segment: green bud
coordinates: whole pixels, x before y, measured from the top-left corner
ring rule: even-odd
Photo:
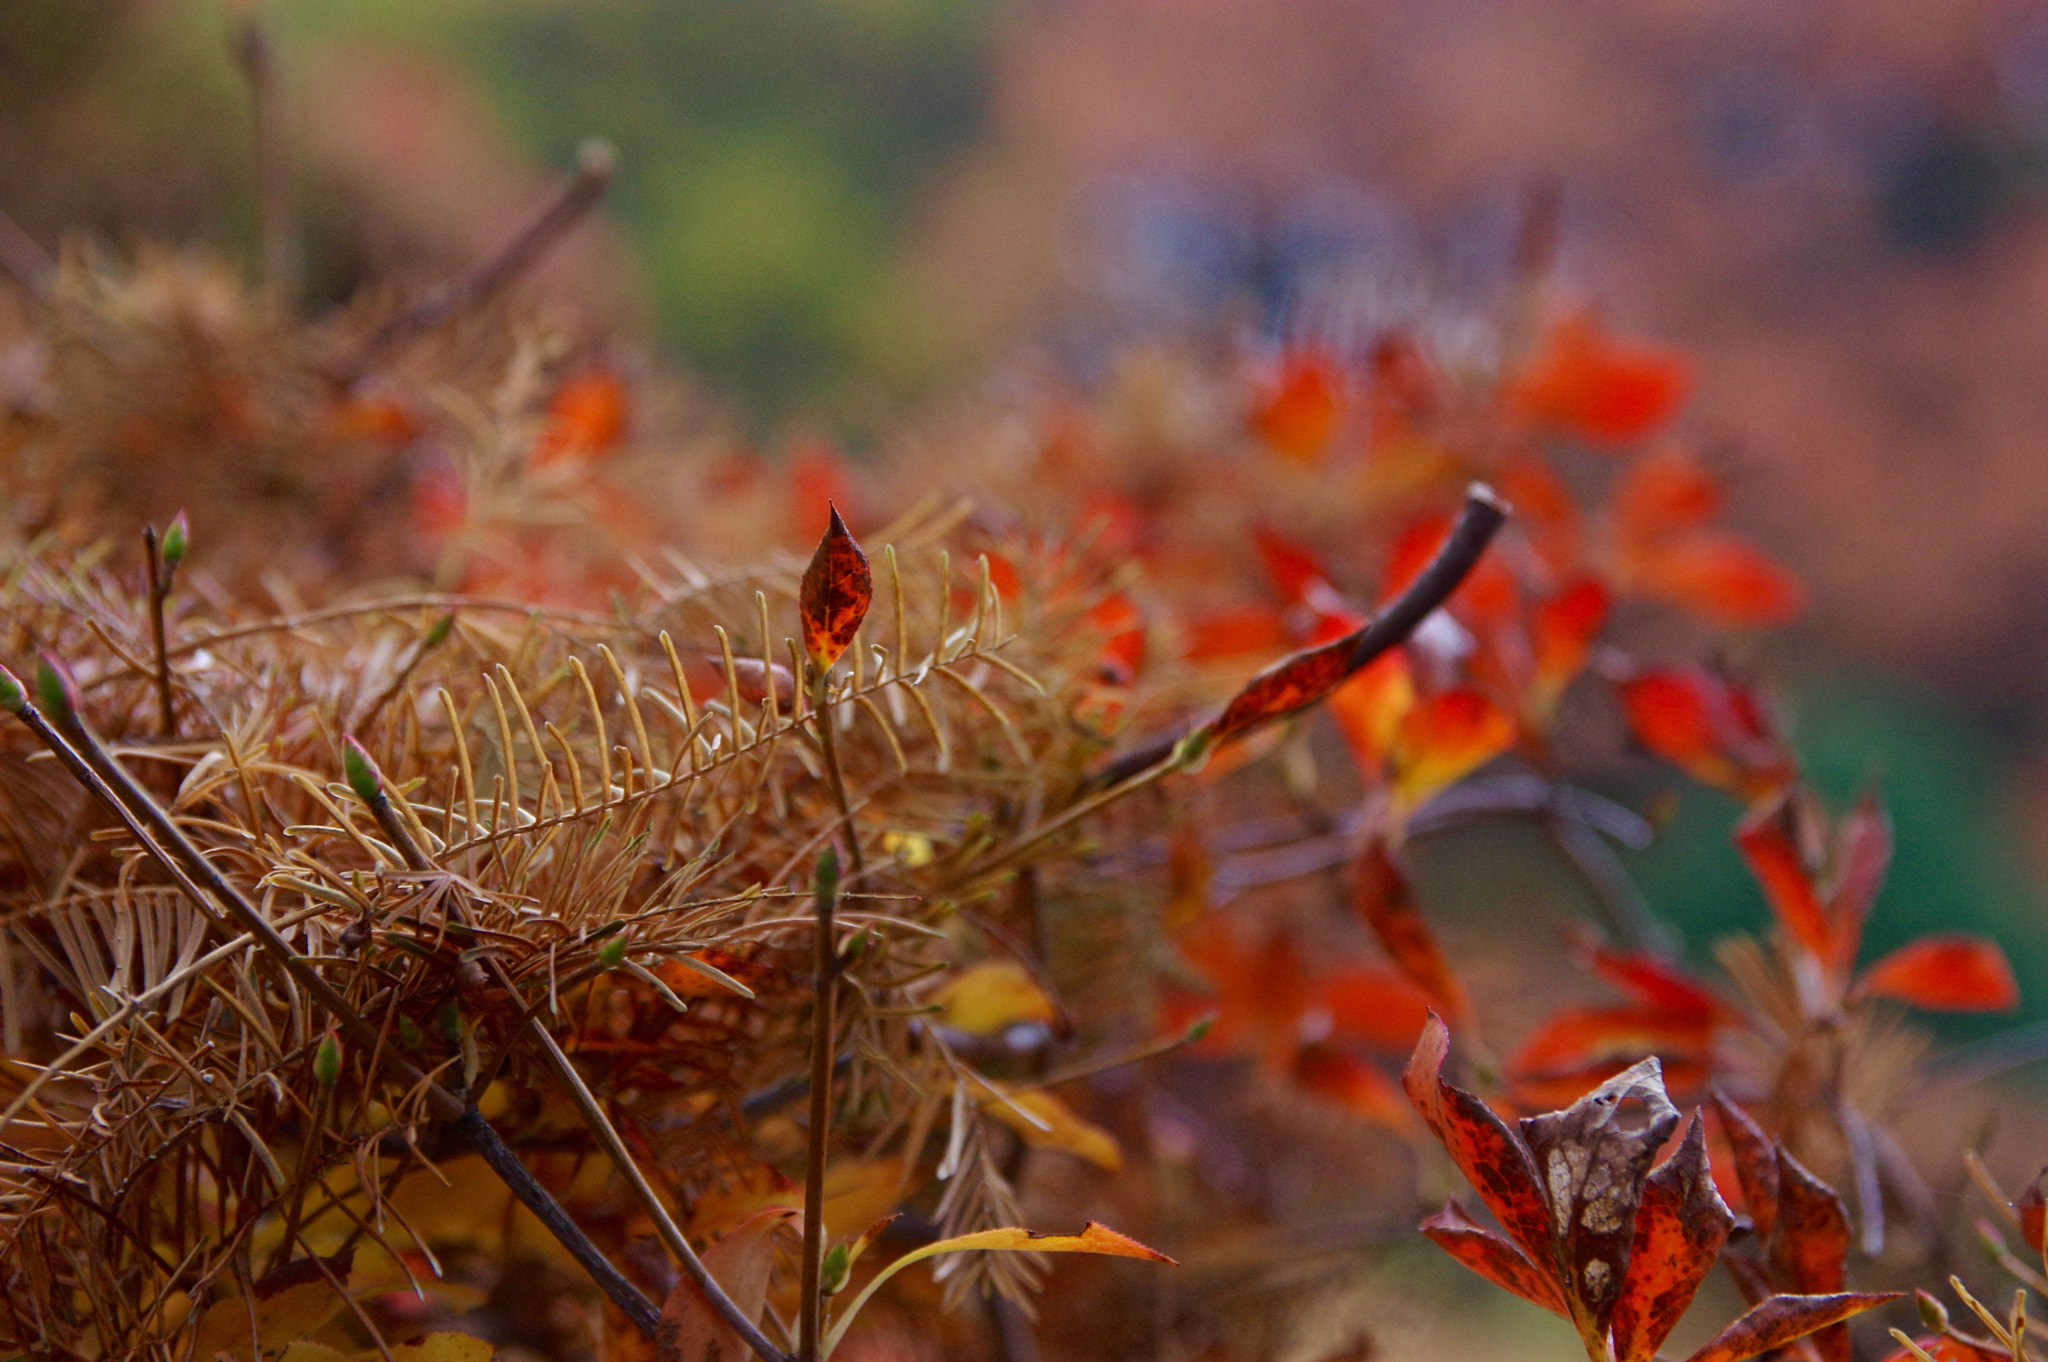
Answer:
[[[1937,1333],[1944,1333],[1948,1330],[1950,1322],[1948,1314],[1943,1305],[1933,1296],[1924,1290],[1916,1290],[1914,1294],[1916,1303],[1923,1326]]]
[[[844,1242],[829,1247],[823,1257],[819,1281],[821,1293],[828,1296],[836,1294],[844,1289],[850,1276],[852,1257],[849,1247]]]
[[[443,1036],[451,1045],[460,1047],[463,1041],[463,1028],[461,1015],[458,1005],[451,999],[439,1012],[437,1022]]]
[[[1198,769],[1205,760],[1213,740],[1213,732],[1206,726],[1190,733],[1177,742],[1172,753],[1171,760],[1179,768],[1190,770]]]
[[[598,952],[599,963],[606,969],[615,969],[621,965],[625,959],[629,944],[628,938],[622,933],[608,937],[600,946]]]
[[[343,762],[346,781],[358,798],[369,804],[375,804],[385,798],[380,772],[366,750],[352,737],[346,737],[343,746]]]
[[[179,511],[164,532],[160,542],[160,557],[165,566],[174,570],[180,565],[186,555],[189,537],[189,523],[185,511]]]
[[[316,1080],[322,1087],[333,1088],[339,1080],[342,1058],[341,1044],[334,1032],[330,1031],[319,1041],[315,1054],[313,1068]]]
[[[455,612],[450,611],[439,618],[422,638],[422,651],[436,647],[446,640],[452,630],[456,617]]]
[[[21,714],[28,704],[25,690],[17,677],[4,667],[0,667],[0,707],[10,713]]]
[[[398,1028],[400,1044],[405,1048],[411,1050],[419,1050],[424,1045],[424,1036],[417,1024],[409,1017],[402,1015],[398,1018]]]
[[[75,728],[79,722],[79,713],[75,683],[61,663],[45,651],[40,656],[37,677],[37,697],[39,706],[48,717],[67,728]]]
[[[872,929],[863,929],[848,940],[840,955],[840,963],[842,967],[849,967],[863,958],[873,943],[875,934]]]
[[[1213,1028],[1218,1017],[1214,1012],[1204,1014],[1193,1021],[1188,1027],[1183,1038],[1184,1043],[1191,1044],[1197,1043],[1204,1039]]]

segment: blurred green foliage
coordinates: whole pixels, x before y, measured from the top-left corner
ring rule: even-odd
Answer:
[[[989,0],[320,0],[280,0],[272,9],[289,38],[374,39],[412,46],[478,78],[511,127],[537,155],[565,166],[582,137],[607,136],[623,153],[611,205],[642,247],[659,323],[684,363],[774,413],[834,411],[852,391],[913,385],[933,363],[933,345],[905,305],[899,262],[902,238],[920,195],[950,154],[978,132],[997,8]]]

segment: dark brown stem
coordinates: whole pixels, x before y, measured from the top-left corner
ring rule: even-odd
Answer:
[[[1441,549],[1407,589],[1381,612],[1352,635],[1353,649],[1345,674],[1352,675],[1402,643],[1436,609],[1442,605],[1471,572],[1506,519],[1507,507],[1488,487],[1476,483],[1469,489],[1461,514]],[[1109,789],[1144,773],[1169,759],[1186,734],[1174,733],[1152,741],[1104,765],[1086,782],[1090,789]]]
[[[281,310],[291,310],[297,298],[298,260],[292,224],[291,197],[284,108],[279,95],[275,46],[258,13],[251,11],[238,26],[233,41],[234,56],[249,86],[254,139],[258,244],[262,283]]]
[[[386,352],[438,326],[450,318],[483,303],[540,258],[588,213],[604,192],[616,165],[616,152],[609,143],[594,138],[579,149],[577,169],[497,251],[421,295],[378,327],[363,344],[356,360],[359,370]]]
[[[816,1362],[822,1330],[822,1268],[825,1244],[822,1212],[829,1129],[831,1123],[838,968],[834,924],[839,889],[836,856],[829,848],[821,858],[817,874],[810,1093],[798,1331],[795,1362]]]
[[[165,615],[170,586],[160,552],[159,541],[154,526],[145,525],[143,535],[148,575],[148,592],[154,654],[154,683],[158,700],[160,728],[167,741],[176,737],[175,711],[170,678],[170,668]]]

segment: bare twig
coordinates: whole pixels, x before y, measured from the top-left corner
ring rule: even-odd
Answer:
[[[554,193],[497,251],[424,293],[379,326],[362,345],[356,360],[359,369],[378,357],[489,299],[519,274],[536,262],[590,211],[607,187],[616,163],[616,150],[603,139],[590,139],[579,149],[577,169]]]
[[[258,10],[252,8],[238,26],[233,39],[234,56],[249,86],[254,139],[258,241],[262,284],[281,310],[291,310],[297,299],[299,263],[292,221],[291,191],[284,106],[279,96],[276,48]]]
[[[829,784],[840,813],[853,874],[860,875],[864,870],[864,862],[847,792],[837,746],[835,714],[828,701],[829,673],[812,666],[811,706],[816,722]]]
[[[839,869],[835,852],[829,846],[819,857],[815,877],[815,933],[809,1121],[796,1362],[816,1362],[822,1330],[822,1272],[824,1248],[823,1200],[829,1129],[831,1123],[838,965],[834,927],[839,889]]]

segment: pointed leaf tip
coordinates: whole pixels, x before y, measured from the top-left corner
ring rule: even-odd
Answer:
[[[38,704],[45,714],[65,728],[75,728],[80,723],[78,694],[75,682],[62,662],[46,651],[40,654],[36,682]]]
[[[820,674],[828,670],[855,638],[873,599],[872,577],[867,557],[850,533],[835,506],[830,510],[830,522],[800,583],[799,608],[806,652]]]
[[[28,704],[26,692],[18,678],[6,668],[0,666],[0,708],[14,714],[21,714]]]

